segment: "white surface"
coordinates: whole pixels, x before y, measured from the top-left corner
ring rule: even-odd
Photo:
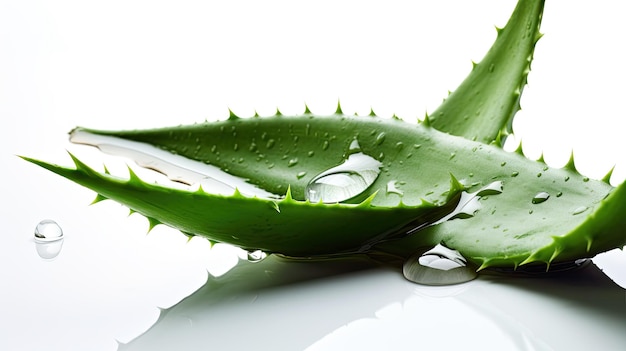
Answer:
[[[16,153],[70,165],[65,149],[98,161],[95,151],[67,144],[67,132],[76,125],[117,129],[173,125],[227,117],[229,107],[239,115],[271,115],[278,106],[284,114],[302,113],[305,101],[314,113],[331,113],[339,97],[345,112],[394,114],[411,121],[434,109],[450,89],[454,89],[471,68],[471,60],[479,61],[495,37],[494,25],[504,26],[515,1],[374,2],[370,1],[225,1],[109,1],[105,2],[1,0],[0,7],[0,113],[2,124],[0,189],[2,205],[0,220],[5,224],[0,259],[0,349],[41,350],[114,350],[150,328],[159,319],[159,308],[170,307],[202,286],[210,272],[218,276],[235,263],[237,254],[224,247],[210,250],[205,241],[187,238],[161,225],[146,237],[147,221],[110,201],[88,206],[95,194],[16,158]],[[590,349],[601,340],[606,349],[623,349],[626,342],[623,332],[626,318],[624,290],[594,270],[568,280],[498,280],[481,278],[468,284],[451,288],[453,292],[411,285],[395,271],[375,269],[337,275],[316,266],[297,271],[301,266],[264,262],[271,270],[244,266],[209,282],[204,288],[165,315],[149,332],[122,348],[136,350],[165,348],[172,345],[193,347],[228,345],[230,349],[256,348],[329,350],[350,348],[380,349],[382,345],[413,349],[415,345],[483,345],[493,349]],[[625,140],[618,125],[624,117],[623,103],[626,55],[621,44],[626,29],[621,2],[548,1],[530,79],[514,127],[528,155],[537,158],[542,150],[549,165],[564,165],[573,149],[581,172],[599,179],[615,164],[612,183],[617,184],[626,178]],[[60,223],[65,235],[62,250],[54,260],[41,260],[32,239],[36,224],[47,217]],[[626,287],[625,254],[617,250],[596,259],[611,278]],[[112,171],[124,171],[124,162],[103,157]],[[327,277],[283,285],[299,274]]]

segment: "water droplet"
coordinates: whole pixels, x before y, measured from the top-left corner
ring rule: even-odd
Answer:
[[[549,199],[550,195],[549,193],[545,192],[539,192],[533,197],[531,201],[533,204],[537,204],[542,203]]]
[[[34,231],[35,240],[42,242],[47,242],[59,240],[63,238],[63,232],[60,226],[53,220],[45,219],[38,223]]]
[[[288,161],[288,167],[292,167],[296,165],[298,162],[298,158],[293,158]]]
[[[375,141],[375,145],[380,145],[384,143],[386,137],[386,133],[384,132],[380,132],[376,137]]]
[[[253,251],[247,251],[247,258],[246,258],[248,262],[254,263],[262,261],[263,259],[267,257],[266,253],[260,250],[255,250]]]
[[[271,149],[273,148],[275,144],[275,140],[273,139],[269,139],[266,144],[267,149]]]
[[[573,210],[572,214],[575,215],[581,214],[581,213],[585,212],[588,208],[587,206],[580,206]]]
[[[310,157],[314,156],[315,152],[314,151],[310,151],[307,153],[308,157]]]
[[[397,188],[398,182],[394,180],[387,182],[386,190],[387,194],[396,194],[400,196],[403,196],[403,191]]]
[[[491,63],[493,64],[490,64],[489,69],[488,67],[489,72],[493,72],[495,67],[495,64]]]
[[[514,171],[513,173],[512,171],[511,177],[516,177],[520,174],[519,173],[518,171]]]
[[[506,163],[504,160],[503,162],[501,162],[500,166],[503,167],[507,164]]]
[[[305,171],[297,173],[296,177],[298,178],[296,179],[300,179],[304,177],[305,175],[306,177],[307,172],[303,172]]]
[[[256,144],[257,143],[252,142],[249,147],[249,151],[252,152],[253,152],[257,151],[257,147],[258,148]]]
[[[449,157],[449,160],[452,160],[456,155],[456,153],[452,152]]]
[[[432,249],[422,254],[417,254],[412,256],[404,262],[403,271],[405,278],[413,282],[426,285],[449,285],[463,283],[474,279],[478,276],[475,270],[467,266],[467,260],[457,251],[438,244]]]
[[[323,150],[327,150],[329,147],[329,141],[325,140],[323,143],[322,148]]]
[[[402,142],[397,142],[395,146],[397,148],[395,149],[402,150],[404,147],[404,143]]]
[[[557,192],[556,196],[557,198],[562,196],[564,194],[561,192]]]
[[[590,180],[589,177],[583,177],[582,181],[583,179],[583,182],[588,182]]]
[[[361,152],[350,154],[342,164],[331,168],[315,176],[306,187],[305,194],[308,201],[315,202],[322,201],[326,203],[333,203],[345,201],[353,198],[361,194],[374,183],[380,173],[381,163],[372,157]]]

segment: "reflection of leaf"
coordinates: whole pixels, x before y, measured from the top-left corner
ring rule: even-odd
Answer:
[[[277,197],[250,197],[236,191],[228,196],[209,194],[202,189],[188,190],[146,183],[131,172],[129,180],[94,171],[74,157],[75,170],[31,159],[26,159],[96,191],[100,199],[113,199],[146,216],[152,225],[164,223],[191,235],[201,235],[214,241],[227,242],[249,249],[261,249],[290,256],[333,255],[374,250],[388,254],[406,256],[422,246],[431,246],[443,241],[475,263],[484,266],[515,266],[535,262],[547,263],[584,257],[624,245],[625,239],[619,230],[626,222],[620,214],[626,207],[624,186],[614,189],[605,181],[588,180],[577,172],[572,161],[562,169],[551,168],[541,161],[530,161],[519,152],[505,152],[500,145],[518,105],[539,31],[543,1],[521,1],[484,60],[430,118],[418,125],[370,116],[359,117],[344,115],[339,107],[333,116],[313,116],[307,108],[303,116],[277,116],[243,119],[233,115],[224,121],[150,130],[111,132],[78,128],[72,134],[95,135],[152,145],[173,155],[216,166],[232,175],[243,178]],[[317,175],[342,163],[355,139],[360,146],[360,152],[378,161],[380,173],[373,183],[345,204],[310,203],[305,196],[306,185]],[[494,182],[503,182],[502,194],[482,194],[475,199],[476,207],[462,218],[448,216],[464,193],[475,192]],[[534,205],[531,200],[539,191],[551,194],[547,201]]]

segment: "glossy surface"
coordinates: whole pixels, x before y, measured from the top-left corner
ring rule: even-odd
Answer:
[[[492,25],[503,25],[515,2],[498,0],[473,3],[442,1],[437,9],[398,1],[383,5],[327,2],[305,10],[289,3],[215,5],[193,1],[179,5],[115,2],[97,5],[79,2],[4,1],[0,5],[0,41],[5,50],[0,51],[0,107],[4,136],[0,141],[3,241],[0,263],[1,290],[0,349],[115,350],[119,339],[130,350],[165,349],[169,346],[199,348],[210,345],[249,350],[252,346],[239,340],[250,337],[288,349],[333,350],[415,346],[416,325],[420,325],[419,344],[436,346],[444,335],[453,343],[497,349],[582,350],[597,348],[599,339],[606,348],[624,349],[625,278],[626,255],[618,250],[593,259],[609,278],[593,266],[564,278],[519,279],[491,277],[452,287],[420,287],[404,280],[399,269],[376,268],[353,271],[353,265],[284,264],[266,259],[221,276],[242,254],[217,245],[209,251],[207,244],[158,225],[147,237],[147,221],[111,201],[88,206],[95,194],[25,163],[14,155],[27,154],[69,165],[71,161],[61,150],[67,147],[99,167],[103,159],[112,173],[127,175],[125,163],[67,143],[67,131],[78,124],[107,128],[167,125],[228,116],[227,107],[242,115],[273,114],[277,105],[285,113],[301,113],[305,100],[314,111],[333,113],[338,96],[345,111],[400,116],[410,121],[434,108],[470,69],[470,59],[479,60],[496,35]],[[614,164],[616,182],[625,179],[624,142],[619,125],[626,58],[619,44],[624,27],[620,2],[608,2],[600,10],[580,1],[565,4],[547,2],[541,39],[515,128],[528,154],[537,159],[543,149],[548,164],[565,165],[573,147],[581,173],[601,179]],[[42,218],[52,218],[62,226],[65,239],[61,252],[52,260],[39,257],[32,231]],[[167,314],[159,312],[201,289]],[[436,13],[446,13],[445,19],[432,23]],[[208,278],[207,270],[220,278]]]

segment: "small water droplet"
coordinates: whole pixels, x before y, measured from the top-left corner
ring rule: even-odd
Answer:
[[[257,151],[257,147],[258,148],[256,143],[252,142],[249,147],[249,151],[252,152],[253,152]]]
[[[387,194],[396,194],[400,196],[403,196],[403,191],[397,188],[398,182],[394,180],[387,182],[386,190]]]
[[[300,179],[304,177],[305,175],[306,177],[307,172],[302,171],[302,172],[297,173],[296,177],[298,178],[296,179]]]
[[[378,161],[370,156],[360,152],[349,155],[347,159],[339,165],[331,168],[315,176],[306,187],[305,192],[306,199],[312,202],[317,202],[322,201],[326,203],[333,203],[345,201],[353,198],[359,195],[372,185],[379,175],[382,164]]]
[[[255,250],[253,251],[247,251],[247,256],[246,260],[249,262],[254,263],[262,261],[263,259],[267,257],[267,254],[261,250]]]
[[[405,278],[413,282],[426,285],[432,285],[436,286],[457,284],[467,282],[476,278],[477,274],[475,270],[467,266],[467,260],[457,251],[438,244],[432,249],[422,254],[417,254],[412,256],[404,262],[403,271]]]
[[[520,174],[519,173],[518,171],[514,171],[513,173],[512,171],[511,177],[516,177]]]
[[[537,204],[542,203],[548,200],[550,196],[550,194],[546,192],[539,192],[533,197],[531,201],[533,204]]]
[[[452,152],[449,157],[449,160],[452,160],[456,155],[456,153]]]
[[[42,242],[46,242],[59,240],[63,238],[63,232],[60,226],[53,220],[45,219],[38,223],[34,231],[35,240]]]
[[[293,158],[288,161],[288,167],[292,167],[296,165],[297,165],[298,161],[298,158]]]
[[[397,142],[395,146],[397,148],[395,149],[402,150],[404,147],[404,143],[402,142]]]
[[[504,160],[503,162],[501,162],[500,166],[503,167],[507,164],[506,163]]]
[[[266,144],[267,149],[271,149],[273,148],[275,144],[275,140],[273,139],[269,139]]]
[[[379,145],[383,144],[386,138],[386,133],[384,132],[380,132],[376,137],[375,141],[375,145]]]
[[[588,177],[583,177],[582,181],[583,179],[583,182],[587,182],[591,179]]]
[[[581,213],[585,212],[588,208],[587,206],[580,206],[573,210],[572,214],[575,215],[581,214]]]
[[[323,143],[322,148],[323,150],[327,150],[329,147],[329,141],[325,140]]]
[[[557,198],[562,196],[563,194],[563,193],[559,191],[560,192],[557,192],[556,196]]]
[[[495,67],[495,64],[491,63],[488,69],[490,71],[488,72],[493,72]]]

